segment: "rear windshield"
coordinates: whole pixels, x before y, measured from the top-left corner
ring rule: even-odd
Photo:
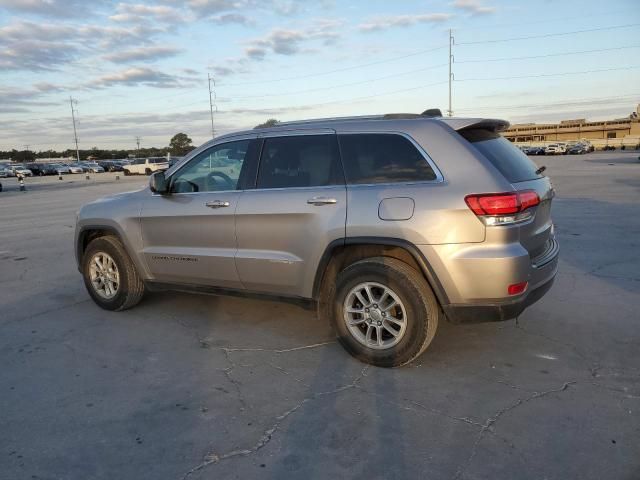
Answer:
[[[538,166],[532,161],[521,151],[510,142],[499,134],[485,129],[469,129],[458,132],[484,155],[493,165],[509,182],[514,183],[540,178],[543,174],[537,174]]]

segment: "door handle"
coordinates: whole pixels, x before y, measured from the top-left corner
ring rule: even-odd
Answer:
[[[214,200],[212,201],[206,202],[205,205],[210,208],[216,208],[229,207],[230,203],[227,201],[218,200]]]
[[[323,197],[314,197],[307,200],[307,203],[313,205],[318,206],[335,204],[337,203],[337,199],[333,198]]]

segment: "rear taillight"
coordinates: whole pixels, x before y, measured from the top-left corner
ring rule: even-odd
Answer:
[[[502,225],[515,223],[525,221],[532,218],[534,212],[530,209],[541,202],[536,192],[532,190],[522,190],[524,191],[502,193],[476,194],[466,196],[465,201],[471,210],[488,225]]]

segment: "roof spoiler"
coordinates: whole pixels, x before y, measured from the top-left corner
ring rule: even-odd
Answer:
[[[421,116],[433,118],[436,117],[441,117],[443,116],[441,110],[437,108],[430,108],[432,109],[428,109],[421,113]]]
[[[509,121],[498,119],[472,118],[454,118],[446,117],[441,120],[446,123],[455,130],[459,131],[467,129],[484,129],[496,132],[501,132],[508,128],[510,125]]]

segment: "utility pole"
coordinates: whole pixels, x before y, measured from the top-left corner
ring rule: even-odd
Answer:
[[[80,160],[78,142],[75,117],[76,111],[75,107],[74,109],[74,104],[78,105],[77,104],[77,100],[74,100],[70,95],[70,104],[72,116],[74,135],[75,144],[76,148],[77,162],[80,162]]]
[[[140,136],[136,136],[135,139],[136,139],[137,149],[137,155],[139,155],[140,148],[140,144],[141,138]]]
[[[453,114],[452,105],[452,83],[454,76],[452,69],[452,65],[454,58],[452,52],[452,47],[454,44],[454,38],[452,34],[452,30],[449,28],[449,67],[448,90],[448,115],[450,118]]]
[[[215,81],[213,77],[208,73],[208,83],[209,93],[210,105],[211,127],[211,132],[212,138],[215,138],[214,119],[214,104],[217,113],[217,105],[215,105],[216,94],[215,93]],[[212,87],[212,82],[213,84],[213,90]]]

